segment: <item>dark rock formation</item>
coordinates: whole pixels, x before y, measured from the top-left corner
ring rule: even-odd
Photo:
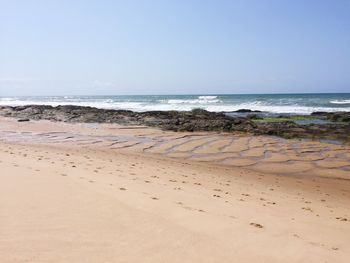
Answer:
[[[16,121],[20,122],[24,122],[31,121],[27,118],[23,118],[25,119],[19,119]]]
[[[38,105],[27,105],[29,106],[11,107],[0,107],[0,115],[9,117],[13,117],[21,119],[27,118],[35,120],[46,119],[44,120],[71,122],[96,123],[115,123],[129,125],[143,125],[160,127],[164,129],[178,131],[247,131],[256,125],[248,119],[244,118],[233,118],[221,113],[210,112],[200,109],[196,109],[187,112],[173,111],[163,111],[135,112],[124,110],[115,110],[101,109],[89,107],[73,106],[57,106],[57,107]]]
[[[314,116],[334,121],[328,124],[321,124],[300,125],[292,121],[270,122],[254,122],[254,118],[251,117],[229,116],[224,113],[209,112],[201,109],[195,109],[191,111],[164,111],[134,112],[126,110],[112,110],[78,106],[59,106],[55,107],[40,105],[29,105],[16,107],[4,106],[0,106],[0,116],[13,117],[22,120],[40,120],[42,119],[54,121],[91,123],[114,123],[126,125],[146,125],[174,131],[214,131],[237,132],[248,132],[253,134],[268,135],[275,135],[287,138],[318,138],[335,139],[350,142],[350,113],[343,112],[331,113],[313,113]]]
[[[256,110],[244,109],[240,109],[233,112],[240,113],[248,113],[255,112],[260,113],[261,111],[260,110]]]

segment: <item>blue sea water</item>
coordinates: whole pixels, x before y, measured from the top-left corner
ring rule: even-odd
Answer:
[[[270,113],[301,114],[309,114],[315,111],[325,111],[329,112],[338,111],[350,111],[350,93],[328,93],[326,94],[258,94],[236,95],[145,95],[123,96],[34,96],[12,97],[0,97],[0,105],[9,105],[13,106],[33,104],[42,104],[55,106],[60,105],[71,105],[90,106],[99,108],[118,109],[123,109],[137,111],[150,111],[157,110],[161,111],[174,110],[179,110],[183,111],[195,108],[202,108],[210,111],[219,112],[223,111],[228,112],[240,109],[245,109],[258,110]]]

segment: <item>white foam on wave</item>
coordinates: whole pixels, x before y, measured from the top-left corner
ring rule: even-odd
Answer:
[[[162,100],[158,101],[161,102],[171,104],[208,104],[219,103],[222,101],[218,99],[217,100],[217,96],[198,96],[198,98],[196,99],[174,99]]]
[[[166,102],[168,104],[203,104],[218,103],[221,101],[219,100],[207,100],[197,99],[189,100],[191,99],[186,100],[176,99],[170,99],[162,102]]]
[[[266,112],[277,113],[305,114],[311,114],[312,112],[321,111],[331,112],[340,111],[346,111],[350,112],[350,107],[335,108],[325,107],[318,107],[296,106],[284,106],[262,105],[262,103],[256,103],[241,103],[236,105],[222,104],[207,104],[203,105],[189,104],[169,104],[165,103],[153,104],[140,104],[135,107],[131,107],[125,108],[130,110],[142,112],[145,111],[165,111],[174,110],[183,111],[187,111],[191,110],[195,108],[201,108],[209,111],[216,112],[227,112],[236,111],[240,109],[245,109],[258,110]],[[123,105],[118,104],[118,108]],[[126,104],[122,106],[127,106]]]
[[[212,100],[217,99],[217,96],[199,96],[198,99],[203,100]]]
[[[323,107],[318,107],[296,106],[255,106],[247,107],[247,105],[241,104],[240,105],[236,105],[232,106],[231,105],[214,107],[208,106],[206,109],[209,111],[214,111],[218,112],[223,111],[228,112],[232,111],[236,111],[240,109],[244,109],[257,110],[265,112],[277,113],[296,114],[304,114],[308,115],[312,113],[313,112],[319,111],[332,112],[343,111],[350,112],[350,107],[337,108]]]
[[[298,105],[270,105],[260,101],[254,101],[243,103],[239,103],[235,104],[225,103],[217,98],[217,96],[200,96],[195,99],[176,99],[160,100],[156,102],[144,101],[144,102],[128,100],[129,101],[116,101],[112,99],[83,99],[74,97],[68,98],[61,97],[36,99],[27,99],[11,97],[5,98],[0,98],[0,105],[9,106],[38,105],[49,105],[53,106],[66,105],[89,106],[98,108],[131,110],[139,112],[148,111],[167,111],[171,110],[188,111],[196,108],[200,108],[214,112],[227,112],[236,111],[240,109],[260,110],[265,112],[278,113],[307,114],[317,111],[325,111],[329,112],[342,111],[350,112],[350,107],[342,106],[344,107],[313,107]],[[334,103],[337,104],[347,104],[345,103]]]
[[[350,104],[350,100],[334,100],[330,101],[330,103],[335,104]]]
[[[0,101],[0,105],[5,106],[14,106],[37,105],[48,105],[56,107],[62,105],[70,105],[83,106],[100,108],[109,109],[135,109],[141,108],[141,103],[137,102],[113,102],[113,100],[107,99],[108,100],[95,101],[61,100],[56,100],[52,101],[46,100],[38,101],[40,100],[18,100],[20,99],[12,100],[7,100],[3,98]]]
[[[335,112],[336,111],[346,111],[350,112],[350,107],[346,108],[347,107],[341,108],[312,107],[302,106],[259,106],[255,105],[255,106],[247,104],[247,103],[232,105],[200,105],[202,106],[186,104],[170,105],[165,104],[145,105],[138,109],[131,109],[137,111],[149,111],[154,110],[165,111],[172,110],[187,111],[191,110],[195,108],[201,108],[209,111],[216,112],[229,112],[236,111],[240,109],[260,110],[264,112],[279,113],[303,114],[307,115],[317,111]]]

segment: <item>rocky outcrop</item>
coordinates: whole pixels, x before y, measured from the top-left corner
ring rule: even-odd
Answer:
[[[98,123],[114,123],[126,125],[145,125],[155,127],[159,127],[163,129],[177,131],[214,131],[237,132],[248,132],[253,134],[266,135],[274,135],[289,138],[316,138],[335,139],[350,142],[350,113],[338,112],[340,113],[314,113],[313,115],[333,121],[327,124],[318,124],[300,125],[292,121],[270,122],[255,122],[252,117],[229,116],[224,113],[209,112],[201,109],[195,109],[191,111],[162,111],[134,112],[126,110],[118,110],[100,109],[91,107],[73,106],[59,106],[55,107],[40,105],[29,105],[16,107],[4,106],[0,107],[0,116],[12,117],[22,120],[45,120],[69,122]]]
[[[258,110],[244,109],[239,109],[235,111],[232,111],[232,113],[255,113],[253,112],[257,113],[261,113],[263,111]]]
[[[29,106],[11,107],[0,107],[0,115],[9,117],[13,117],[21,119],[28,118],[34,120],[38,120],[42,119],[54,121],[94,123],[114,123],[130,125],[143,125],[160,127],[164,129],[178,131],[248,131],[256,125],[250,120],[245,118],[233,118],[221,113],[210,112],[200,109],[196,109],[187,112],[179,111],[163,111],[135,112],[124,110],[116,110],[100,109],[91,107],[71,106],[57,106],[57,107],[38,105],[27,105]]]

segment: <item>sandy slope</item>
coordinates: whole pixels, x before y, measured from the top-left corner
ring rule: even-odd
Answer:
[[[0,149],[0,262],[305,262],[350,262],[350,180],[334,178],[296,175],[284,176],[214,163],[171,158],[154,153],[144,153],[133,150],[122,150],[106,148],[104,142],[82,146],[75,143],[45,141],[12,140],[1,138]],[[98,131],[59,124],[22,124],[2,122],[2,130],[18,129],[22,131],[35,130],[50,131],[62,129],[87,134],[111,132],[103,129]],[[145,130],[136,132],[160,135],[159,131]],[[166,134],[169,138],[177,134]]]

